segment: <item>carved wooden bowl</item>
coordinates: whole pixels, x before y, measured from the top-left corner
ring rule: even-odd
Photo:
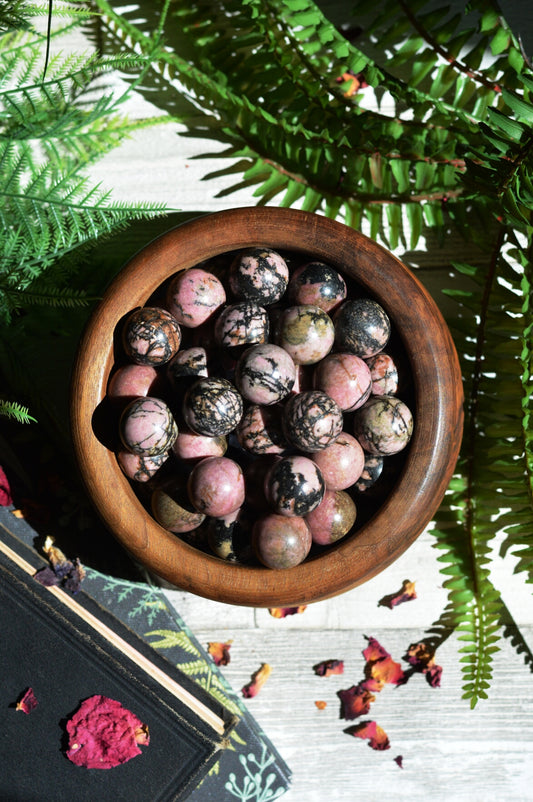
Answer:
[[[80,344],[72,380],[71,415],[73,443],[87,491],[108,528],[130,554],[154,573],[180,588],[221,602],[259,607],[277,607],[305,604],[340,594],[370,579],[396,560],[426,527],[439,507],[457,461],[462,431],[462,381],[456,352],[449,332],[437,306],[419,281],[400,261],[376,243],[348,227],[324,217],[294,210],[269,207],[234,209],[200,217],[174,229],[149,244],[129,262],[111,284],[91,318]],[[415,426],[412,439],[400,458],[389,490],[376,509],[348,535],[294,568],[275,570],[257,565],[232,564],[196,548],[160,526],[142,504],[128,479],[123,474],[102,432],[101,410],[115,357],[114,343],[121,320],[133,309],[144,305],[171,275],[222,254],[252,246],[262,246],[331,264],[385,308],[391,320],[397,349],[403,356]]]

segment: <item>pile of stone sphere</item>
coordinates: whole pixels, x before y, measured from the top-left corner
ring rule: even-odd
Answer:
[[[379,479],[385,458],[406,448],[414,429],[411,409],[397,395],[399,370],[386,349],[392,325],[382,305],[363,295],[348,297],[346,280],[338,269],[316,260],[289,269],[290,257],[261,246],[228,255],[226,265],[198,265],[172,275],[158,301],[130,312],[119,331],[124,356],[111,373],[106,399],[119,407],[117,460],[123,472],[145,499],[153,516],[162,527],[193,542],[196,533],[204,533],[208,549],[225,560],[254,561],[274,569],[291,568],[305,560],[312,548],[325,548],[355,530],[356,496]]]

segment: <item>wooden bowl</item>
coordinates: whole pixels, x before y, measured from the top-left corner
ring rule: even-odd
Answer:
[[[399,557],[426,527],[441,503],[458,457],[462,431],[462,381],[457,355],[448,329],[433,299],[411,272],[394,256],[362,234],[328,218],[295,210],[256,207],[230,210],[199,217],[162,235],[139,252],[115,278],[92,316],[81,341],[72,379],[71,419],[74,448],[89,495],[108,528],[132,556],[156,574],[180,588],[217,601],[259,607],[278,607],[305,604],[337,595],[372,578]],[[145,509],[98,432],[98,411],[105,397],[108,379],[114,363],[114,340],[119,322],[130,310],[143,305],[171,275],[221,254],[255,245],[291,252],[335,266],[385,308],[406,354],[412,387],[415,428],[397,480],[377,511],[358,530],[295,568],[280,570],[229,563],[193,547],[160,526]]]

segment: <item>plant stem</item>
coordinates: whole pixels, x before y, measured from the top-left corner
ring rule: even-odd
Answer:
[[[414,29],[418,32],[434,52],[457,70],[463,73],[473,80],[477,82],[496,93],[501,93],[501,87],[495,82],[491,80],[478,71],[472,69],[458,60],[439,44],[423,25],[419,21],[416,16],[410,9],[405,0],[399,0],[399,3]]]

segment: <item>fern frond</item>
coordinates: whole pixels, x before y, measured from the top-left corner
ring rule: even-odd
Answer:
[[[17,402],[9,401],[0,399],[0,416],[16,419],[15,420],[20,423],[27,424],[32,422],[36,422],[36,419],[30,415],[28,408]]]

